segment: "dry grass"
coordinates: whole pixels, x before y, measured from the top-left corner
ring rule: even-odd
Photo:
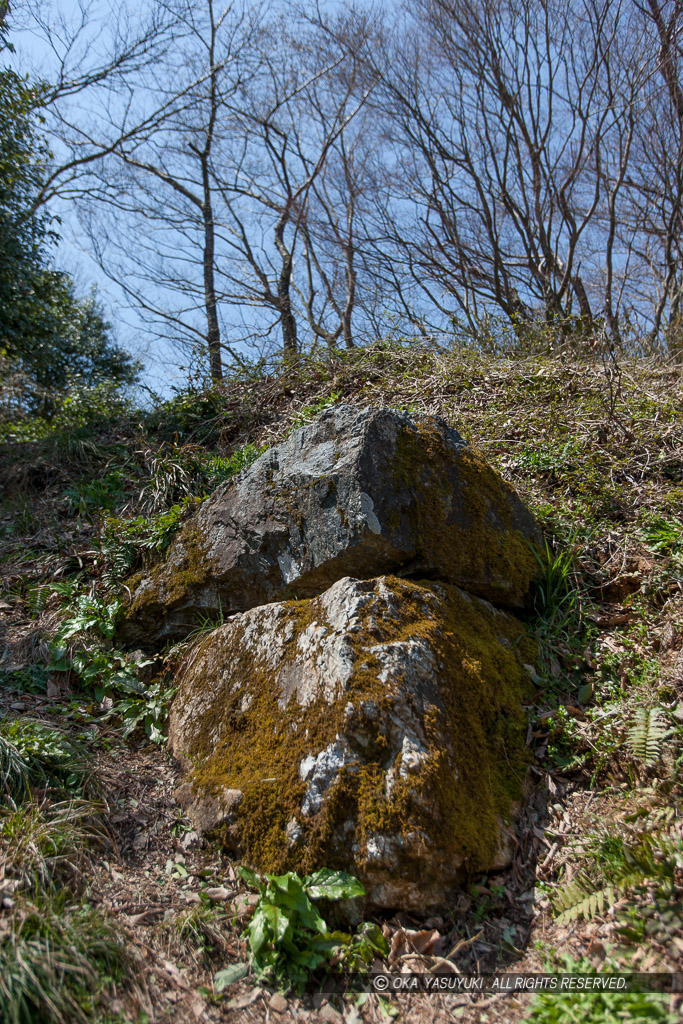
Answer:
[[[106,560],[99,548],[98,514],[78,516],[63,496],[79,480],[118,467],[132,475],[118,515],[131,516],[160,492],[175,501],[178,487],[193,487],[186,468],[208,453],[228,457],[238,446],[274,444],[318,408],[334,401],[403,407],[443,416],[511,480],[539,518],[555,551],[572,560],[572,585],[580,598],[569,615],[551,615],[535,624],[545,648],[534,704],[529,707],[529,741],[536,758],[532,775],[536,784],[519,830],[519,845],[512,867],[499,875],[476,879],[454,902],[450,915],[428,925],[440,934],[434,955],[458,948],[454,955],[459,970],[489,970],[514,963],[517,969],[538,970],[563,951],[598,965],[608,962],[636,965],[640,970],[683,967],[683,925],[675,920],[645,933],[623,931],[630,920],[644,918],[658,888],[651,877],[630,888],[609,912],[559,925],[552,904],[556,892],[583,871],[596,878],[609,866],[603,840],[610,835],[629,845],[636,829],[659,828],[668,808],[680,804],[681,731],[676,731],[675,708],[683,706],[683,378],[680,368],[653,362],[623,362],[618,365],[562,357],[505,360],[412,348],[385,347],[229,381],[221,394],[196,394],[140,426],[134,420],[109,425],[103,435],[69,447],[54,441],[20,446],[0,462],[12,489],[0,509],[3,668],[22,668],[49,661],[49,642],[62,614],[56,596],[41,608],[35,602],[36,586],[80,573],[84,582],[102,592]],[[125,929],[150,982],[129,1004],[111,994],[112,1010],[137,1006],[154,1020],[275,1020],[267,995],[255,994],[247,978],[231,993],[244,1005],[215,1004],[198,994],[198,985],[210,990],[213,970],[244,955],[232,907],[206,907],[198,895],[206,884],[228,886],[236,902],[241,894],[231,867],[212,848],[183,843],[188,825],[178,819],[171,795],[175,775],[163,752],[116,747],[111,755],[102,752],[102,743],[117,740],[111,725],[99,726],[94,739],[99,778],[110,812],[105,817],[110,852],[104,855],[87,831],[87,815],[59,826],[59,810],[26,811],[21,825],[4,847],[7,879],[28,885],[28,876],[65,878]],[[529,1011],[529,997],[406,997],[397,1001],[404,1021],[521,1021]],[[66,721],[77,730],[88,720],[88,704],[79,693],[50,690],[50,695],[7,695],[7,713],[49,716],[59,705],[71,715]],[[628,741],[637,710],[661,708],[672,730],[648,765]],[[40,835],[52,813],[58,827],[73,837],[50,856]],[[310,999],[291,1001],[283,1020],[319,1020],[318,1011]],[[178,462],[165,492],[154,454],[160,451]],[[356,1013],[366,1022],[384,1020],[374,996]],[[400,918],[385,923],[391,937],[426,923]],[[167,865],[182,856],[187,877]],[[678,907],[682,897],[675,878],[671,905]],[[353,1020],[350,1002],[339,1007]]]

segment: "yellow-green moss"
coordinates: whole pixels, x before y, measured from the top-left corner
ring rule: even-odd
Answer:
[[[439,570],[444,577],[497,602],[520,604],[538,570],[538,564],[527,542],[514,521],[514,511],[517,499],[514,489],[490,467],[479,453],[469,448],[462,448],[457,459],[458,486],[455,491],[460,505],[452,509],[452,485],[450,469],[453,462],[453,453],[446,443],[437,421],[431,417],[419,421],[419,430],[404,426],[400,431],[397,440],[394,472],[396,481],[410,492],[411,500],[403,510],[423,552],[432,554],[438,553]],[[398,527],[398,511],[391,526]]]
[[[449,585],[441,588],[447,599],[439,604],[437,616],[424,618],[422,587],[430,584],[402,582],[401,592],[402,604],[411,610],[396,636],[397,640],[426,638],[439,655],[443,711],[433,705],[424,716],[430,754],[418,791],[415,778],[397,780],[389,804],[384,796],[381,779],[370,785],[367,775],[360,786],[359,823],[366,839],[374,830],[406,835],[421,831],[444,844],[446,852],[464,860],[472,871],[484,865],[496,849],[500,819],[508,819],[512,803],[520,798],[529,758],[525,746],[526,723],[521,701],[529,683],[514,645],[524,636],[520,623],[492,612]],[[452,738],[453,750],[443,748],[444,736]],[[425,802],[435,808],[425,812]],[[500,643],[501,636],[510,646]]]
[[[210,581],[212,575],[213,561],[209,556],[206,542],[195,520],[191,520],[182,530],[174,547],[174,557],[155,567],[148,576],[149,584],[140,592],[135,594],[126,612],[126,619],[134,619],[147,613],[171,608],[175,603],[183,600],[194,586],[198,587]],[[137,578],[132,579],[126,583],[132,592],[143,578],[141,573]],[[182,554],[178,559],[178,554],[182,549]]]
[[[265,662],[256,663],[233,624],[203,642],[181,687],[181,702],[211,688],[211,705],[192,738],[193,786],[214,794],[224,789],[240,789],[244,795],[237,812],[245,860],[261,871],[310,870],[322,864],[342,867],[349,862],[349,842],[339,846],[338,831],[344,821],[356,821],[354,841],[363,849],[373,833],[384,832],[406,837],[423,831],[446,858],[463,858],[472,870],[486,863],[496,848],[499,818],[508,817],[512,802],[520,798],[527,764],[522,696],[527,684],[517,644],[524,631],[521,624],[472,600],[452,586],[440,584],[438,601],[429,595],[435,586],[387,577],[386,584],[398,597],[399,613],[394,619],[373,609],[374,625],[370,644],[368,625],[349,637],[357,656],[349,688],[330,705],[322,699],[302,710],[294,694],[282,709],[279,672],[296,657],[296,639],[309,624],[324,621],[319,598],[282,605],[281,636],[288,621],[294,626],[281,663],[275,669]],[[424,719],[430,744],[427,770],[402,780],[397,772],[391,800],[384,795],[387,737],[371,734],[371,756],[345,767],[327,792],[321,812],[307,820],[299,812],[306,788],[298,769],[305,756],[316,755],[337,738],[349,702],[358,711],[365,700],[387,708],[401,680],[378,681],[381,665],[368,646],[424,638],[438,656],[439,704],[425,709]],[[290,818],[296,816],[305,834],[305,843],[289,848],[284,830]],[[444,749],[439,741],[452,736],[452,749]],[[252,699],[247,709],[242,704],[247,693]]]
[[[144,572],[138,572],[123,581],[124,593],[124,597],[129,597],[129,601],[133,599],[130,595],[133,595],[144,578]]]

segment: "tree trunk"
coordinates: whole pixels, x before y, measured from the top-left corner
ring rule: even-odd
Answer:
[[[223,380],[223,374],[219,325],[217,313],[217,302],[215,286],[214,253],[214,227],[212,207],[205,188],[205,202],[203,206],[204,233],[203,263],[205,304],[207,323],[207,341],[211,378],[214,383]]]
[[[284,242],[284,231],[289,215],[289,210],[285,209],[280,218],[275,230],[275,243],[282,260],[282,268],[279,276],[277,290],[283,340],[283,352],[285,359],[291,359],[297,355],[298,347],[296,323],[291,306],[290,288],[292,271],[292,257]]]

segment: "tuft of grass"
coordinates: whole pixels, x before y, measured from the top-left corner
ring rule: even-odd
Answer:
[[[38,899],[35,904],[18,902],[12,913],[8,929],[0,940],[0,1019],[7,1024],[85,1024],[102,1020],[103,997],[114,983],[131,974],[131,962],[122,936],[93,907],[86,904],[69,905],[63,896]]]
[[[552,689],[556,688],[560,679],[567,681],[567,672],[561,672],[561,665],[572,667],[579,663],[588,638],[587,622],[584,615],[585,594],[574,559],[575,537],[574,533],[566,545],[553,550],[546,539],[544,551],[540,553],[532,547],[541,571],[532,593],[533,618],[529,628],[539,645],[541,676],[537,684]]]
[[[90,801],[75,799],[49,804],[25,803],[17,807],[0,808],[0,855],[6,880],[11,880],[14,891],[39,893],[56,891],[60,886],[69,885],[76,891],[82,887],[83,869],[89,862],[88,847],[95,843],[101,844],[105,837],[97,818],[99,807]]]
[[[14,804],[27,794],[29,786],[29,768],[26,762],[22,757],[16,745],[0,733],[0,802]]]
[[[216,905],[201,901],[179,915],[173,923],[178,937],[185,947],[190,947],[207,963],[219,957],[223,957],[230,952],[231,947],[226,936],[226,927],[230,921],[224,910]]]
[[[188,640],[195,639],[213,631],[226,623],[222,607],[222,602],[219,596],[219,605],[218,612],[215,616],[198,614],[198,624],[188,636]]]
[[[580,617],[582,609],[581,593],[578,585],[577,574],[574,563],[574,546],[577,535],[573,534],[566,546],[553,551],[546,539],[544,552],[540,554],[532,545],[532,550],[541,570],[541,574],[536,584],[533,598],[534,610],[547,629],[556,632],[564,631]]]

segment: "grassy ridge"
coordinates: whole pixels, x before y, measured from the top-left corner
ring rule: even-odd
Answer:
[[[508,360],[387,345],[338,358],[236,375],[219,390],[195,391],[141,412],[105,394],[87,395],[50,423],[23,421],[0,426],[5,443],[0,458],[0,605],[4,620],[0,679],[3,719],[0,723],[0,783],[4,791],[0,843],[8,888],[0,912],[0,945],[7,979],[0,993],[17,1020],[95,1019],[129,971],[120,932],[95,905],[88,861],[106,846],[108,811],[98,801],[97,772],[87,761],[104,741],[162,745],[178,650],[162,651],[155,660],[116,648],[114,628],[123,581],[161,557],[177,527],[213,489],[322,408],[335,402],[395,406],[442,415],[516,487],[542,523],[549,543],[544,579],[535,594],[527,625],[541,643],[542,660],[531,672],[537,694],[527,713],[538,782],[549,789],[547,814],[525,846],[534,856],[535,910],[524,922],[507,909],[510,880],[465,897],[466,909],[486,930],[488,961],[463,946],[461,966],[510,962],[521,945],[532,957],[536,925],[545,927],[538,963],[562,946],[567,928],[585,927],[606,951],[603,963],[681,969],[683,946],[681,895],[683,844],[678,814],[683,745],[683,381],[676,367],[642,361],[611,363],[554,357]],[[230,927],[213,917],[191,925],[208,951],[230,946]],[[39,721],[18,717],[11,704],[28,693],[41,702]],[[28,950],[35,952],[34,984],[16,973]],[[38,849],[33,868],[20,867],[13,850]],[[463,917],[455,914],[443,927],[463,928]]]

